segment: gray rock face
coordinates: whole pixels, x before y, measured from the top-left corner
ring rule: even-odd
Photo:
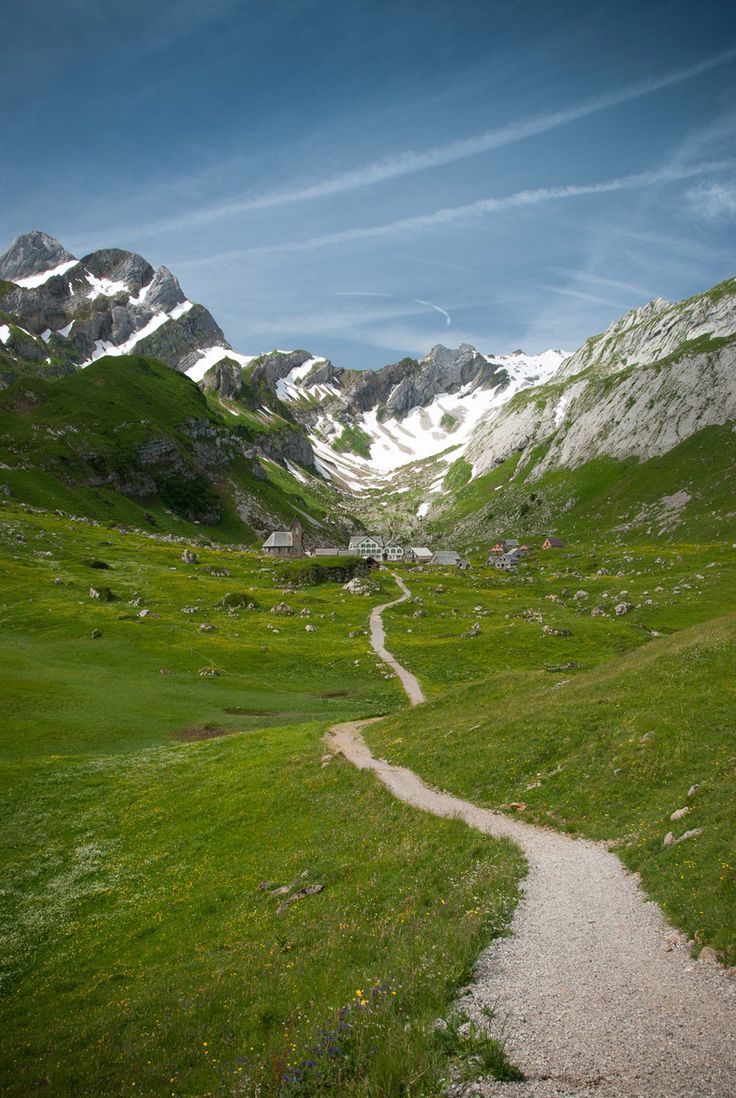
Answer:
[[[427,357],[419,362],[417,370],[407,371],[406,375],[391,393],[386,403],[389,414],[400,417],[414,407],[427,405],[441,392],[453,393],[467,385],[488,387],[505,384],[509,377],[504,369],[491,364],[470,345],[464,343],[455,351],[440,345],[435,346]]]
[[[305,435],[296,427],[288,428],[279,431],[275,431],[258,436],[257,449],[260,454],[273,460],[282,463],[287,460],[297,463],[308,468],[314,468],[314,453],[311,444]]]
[[[35,230],[15,238],[9,249],[0,257],[0,278],[11,281],[20,278],[24,278],[50,270],[75,258],[55,239],[42,232]]]
[[[169,311],[185,300],[185,296],[177,279],[166,267],[161,266],[154,272],[145,296],[145,306],[152,311]]]
[[[178,370],[184,358],[194,350],[213,345],[229,346],[221,329],[207,309],[200,305],[194,305],[188,312],[176,319],[169,320],[149,336],[139,341],[135,347],[135,353],[153,357]]]
[[[232,360],[224,359],[207,371],[201,381],[200,386],[204,392],[213,391],[219,396],[227,400],[237,399],[243,392],[242,368],[238,363]]]
[[[552,469],[573,468],[603,454],[619,459],[635,456],[645,460],[665,453],[704,427],[728,422],[736,416],[736,279],[678,305],[656,301],[625,316],[602,335],[590,341],[566,360],[539,399],[532,388],[527,399],[498,410],[485,421],[472,440],[465,456],[481,474],[517,452],[548,442],[546,452],[527,476],[533,481]]]
[[[83,268],[98,279],[106,279],[112,282],[124,282],[131,293],[137,294],[143,286],[150,282],[154,275],[153,267],[140,255],[119,249],[111,248],[97,251],[86,255],[80,262]]]
[[[69,269],[36,287],[12,287],[0,296],[0,307],[33,337],[44,336],[37,350],[30,341],[25,349],[4,346],[0,366],[0,387],[25,374],[39,373],[39,362],[49,374],[68,372],[101,354],[100,341],[115,348],[128,344],[131,351],[156,357],[172,367],[183,371],[192,364],[201,348],[216,345],[229,346],[213,317],[204,307],[195,305],[166,320],[160,327],[137,342],[135,336],[160,314],[168,314],[187,301],[176,277],[164,266],[155,270],[141,255],[110,247],[89,254]],[[40,232],[19,237],[0,260],[6,281],[46,271],[74,258],[56,241]]]
[[[275,394],[277,382],[287,376],[291,370],[306,363],[312,356],[309,352],[300,350],[289,352],[273,351],[261,357],[254,362],[251,376],[251,380],[254,386],[264,383],[269,390]]]

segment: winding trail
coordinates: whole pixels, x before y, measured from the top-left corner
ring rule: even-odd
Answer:
[[[398,676],[412,707],[424,703],[426,699],[417,678],[399,663],[395,658],[385,647],[385,632],[382,619],[383,611],[391,607],[401,604],[411,598],[411,592],[401,578],[395,573],[390,573],[403,593],[399,598],[387,603],[374,607],[371,612],[369,621],[371,645],[376,653]]]
[[[492,1009],[491,1032],[505,1040],[509,1056],[524,1071],[528,1082],[513,1084],[486,1080],[457,1088],[453,1093],[522,1098],[733,1098],[736,1094],[736,981],[721,966],[692,960],[682,934],[667,926],[657,905],[645,899],[636,879],[604,845],[574,838],[501,815],[429,787],[412,771],[375,758],[360,734],[365,720],[333,726],[331,747],[360,769],[370,769],[398,799],[435,815],[456,818],[486,834],[511,839],[522,848],[530,865],[509,937],[497,941],[478,959],[475,984],[465,990],[458,1005],[485,1028],[489,1025],[484,1011]],[[396,670],[413,705],[424,699],[418,682],[385,650],[380,606],[371,614],[371,638],[377,654]],[[405,594],[391,606],[411,596],[404,584],[396,577]]]

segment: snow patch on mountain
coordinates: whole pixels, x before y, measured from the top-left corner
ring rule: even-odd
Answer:
[[[314,366],[325,362],[326,359],[319,357],[312,357],[300,365],[293,368],[287,375],[276,382],[276,394],[281,401],[294,401],[304,394],[304,390],[297,384],[310,374]]]
[[[246,356],[220,345],[200,349],[197,361],[186,370],[186,374],[192,381],[199,382],[210,368],[227,357],[243,366],[247,366],[257,356]]]
[[[44,284],[51,278],[64,273],[73,267],[77,265],[78,261],[75,258],[62,263],[51,269],[43,272],[22,278],[13,279],[14,283],[23,288],[35,288]]]
[[[91,288],[87,295],[90,299],[94,299],[100,296],[109,297],[113,297],[120,293],[128,293],[128,285],[123,281],[115,281],[104,278],[99,278],[88,271],[85,271],[85,276]]]

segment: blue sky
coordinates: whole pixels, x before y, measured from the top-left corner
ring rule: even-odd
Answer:
[[[134,250],[176,272],[187,295],[208,305],[238,351],[303,347],[348,367],[376,367],[406,354],[420,355],[436,343],[471,342],[487,353],[575,346],[625,311],[654,297],[682,298],[736,273],[736,8],[719,0],[586,1],[478,0],[30,0],[21,4],[4,1],[0,60],[2,92],[0,250],[21,232],[37,227],[56,236],[77,255],[108,245]]]

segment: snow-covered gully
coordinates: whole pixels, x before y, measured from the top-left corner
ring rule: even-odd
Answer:
[[[736,1092],[736,982],[719,966],[692,960],[682,935],[667,926],[657,905],[645,899],[636,879],[604,845],[577,839],[512,819],[428,787],[414,772],[373,757],[360,732],[366,722],[350,722],[331,729],[331,747],[360,769],[371,769],[396,798],[434,815],[457,818],[484,833],[511,839],[522,848],[530,864],[522,899],[514,917],[511,936],[494,943],[477,961],[476,982],[464,992],[459,1006],[482,1025],[487,1025],[484,1008],[492,1009],[491,1031],[505,1039],[508,1054],[526,1075],[526,1083],[500,1083],[489,1079],[466,1085],[455,1093],[523,1098],[732,1098]],[[398,673],[412,705],[424,700],[418,681],[385,650],[380,606],[371,614],[371,638],[375,651]],[[411,595],[397,577],[404,593],[399,603]]]

